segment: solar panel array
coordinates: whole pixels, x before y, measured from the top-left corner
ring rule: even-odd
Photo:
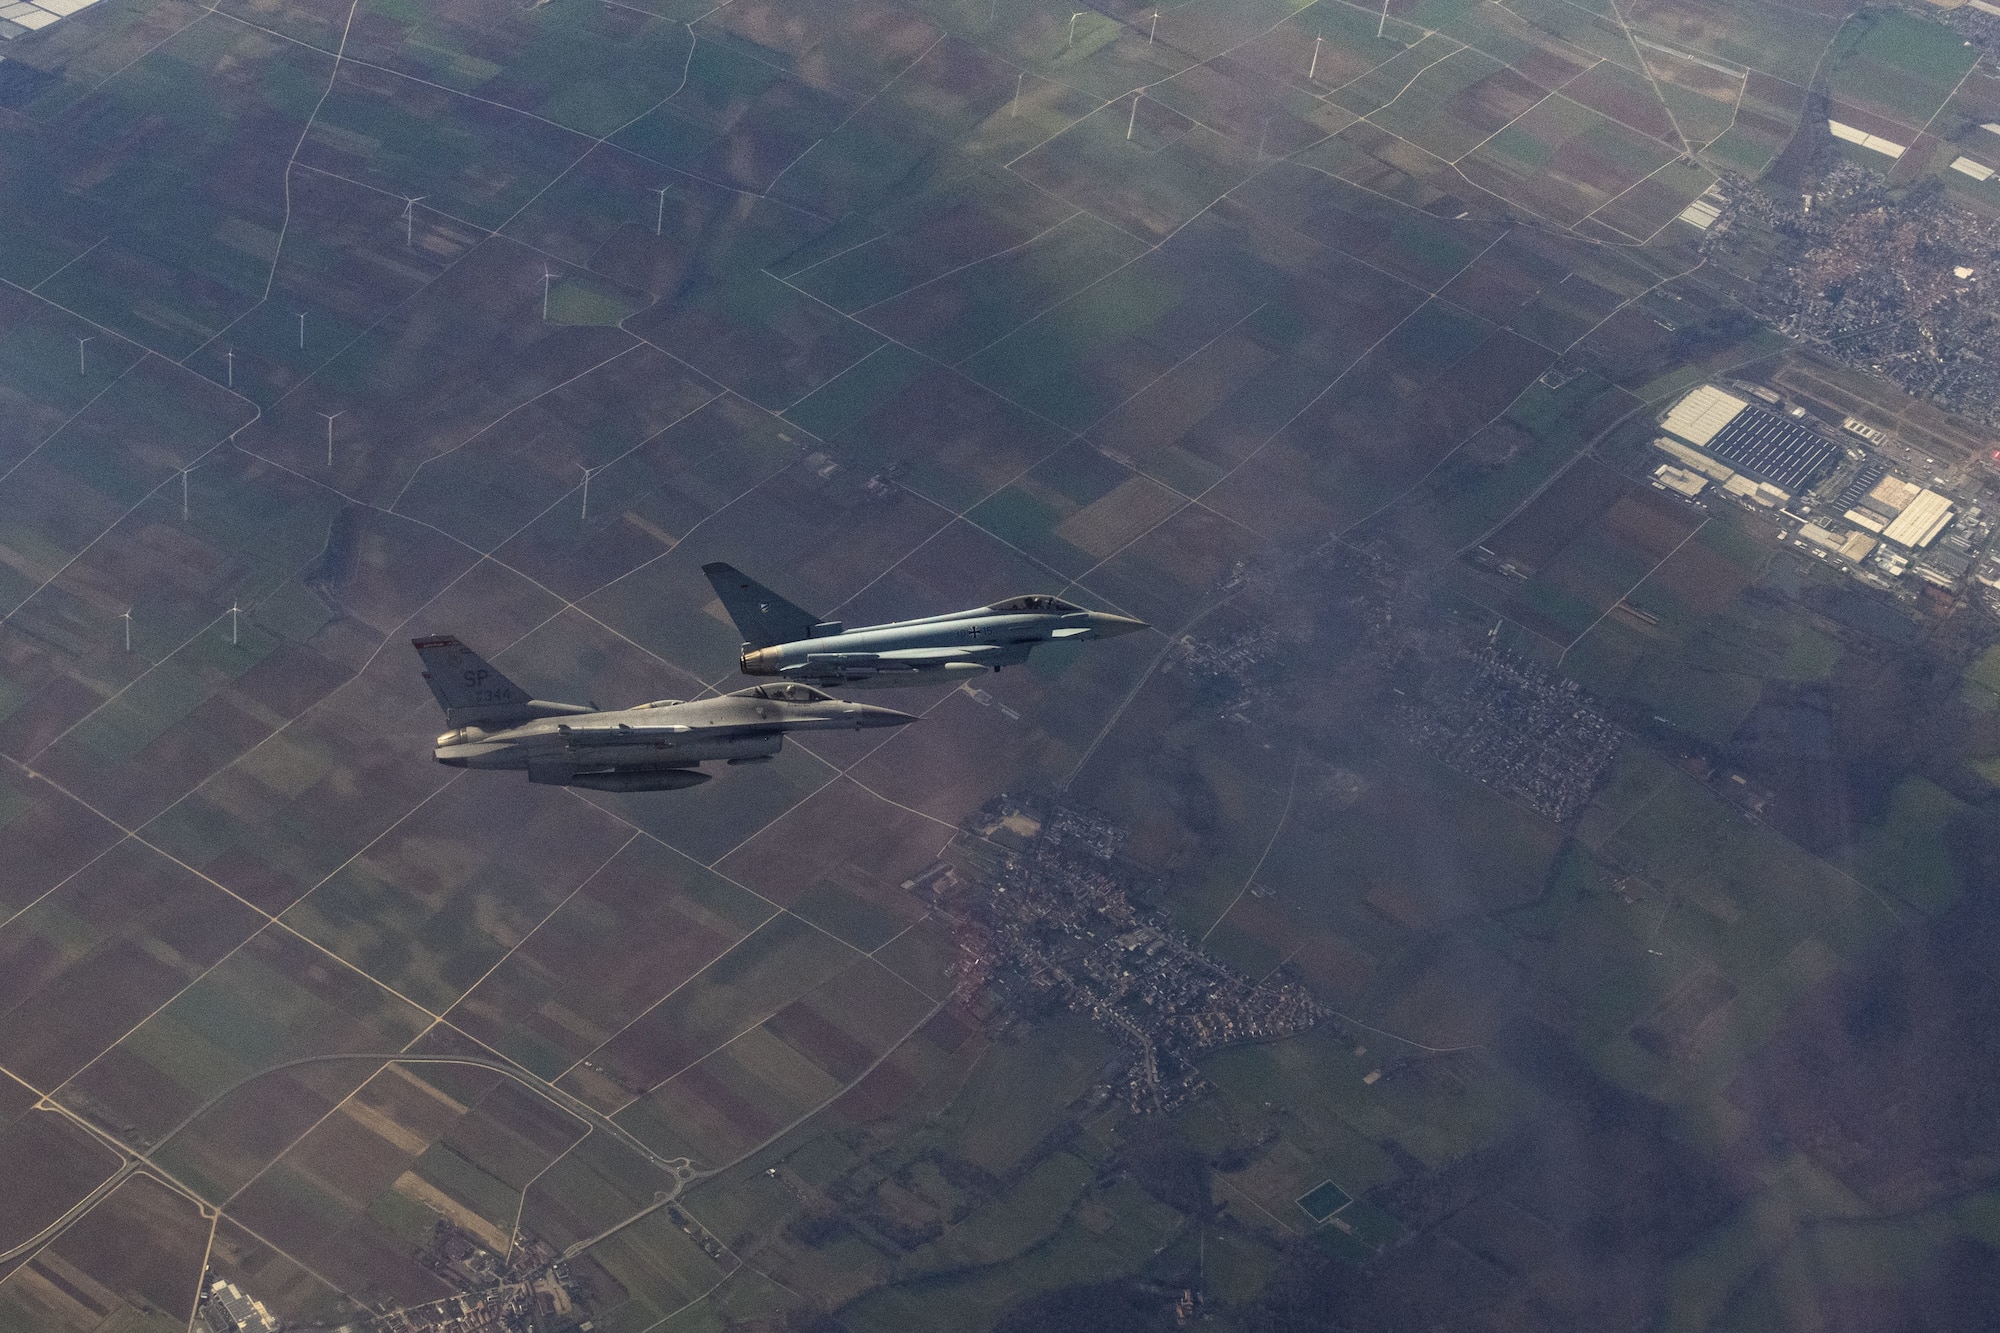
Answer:
[[[1860,469],[1834,502],[1834,508],[1843,511],[1860,506],[1872,490],[1887,474],[1887,466],[1878,460],[1870,459]]]
[[[1801,493],[1832,468],[1843,455],[1842,446],[1788,418],[1753,408],[1740,412],[1706,445],[1707,452],[1741,472],[1794,494]]]

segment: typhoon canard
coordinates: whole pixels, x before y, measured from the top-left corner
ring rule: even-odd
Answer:
[[[692,787],[712,777],[698,766],[711,761],[741,764],[767,760],[781,750],[785,732],[895,727],[918,719],[893,709],[838,700],[809,685],[793,681],[776,682],[696,701],[663,700],[614,710],[536,699],[451,635],[414,639],[427,681],[451,729],[436,738],[434,756],[440,764],[462,768],[525,771],[529,781],[626,793]]]

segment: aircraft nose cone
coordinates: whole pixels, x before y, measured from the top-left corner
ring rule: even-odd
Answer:
[[[1105,638],[1115,637],[1148,628],[1148,623],[1134,618],[1109,613],[1095,612],[1092,616],[1092,624],[1096,637]]]
[[[852,705],[859,713],[856,723],[857,727],[866,728],[895,727],[918,721],[917,716],[879,705]]]

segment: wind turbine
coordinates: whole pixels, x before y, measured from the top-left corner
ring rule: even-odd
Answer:
[[[297,312],[298,324],[298,344],[300,349],[305,349],[305,338],[306,312]]]
[[[78,336],[76,340],[79,348],[79,372],[80,376],[85,374],[85,343],[93,340],[94,336]]]
[[[1074,33],[1077,20],[1083,16],[1083,10],[1072,14],[1069,25],[1067,46],[1073,47],[1074,43]]]
[[[406,225],[406,248],[412,248],[413,224],[413,211],[414,203],[421,201],[428,196],[421,196],[409,197],[405,197],[406,207],[403,215]]]
[[[662,186],[651,191],[658,197],[658,207],[656,213],[656,237],[662,235],[664,207],[664,194],[669,191],[670,186]]]
[[[330,469],[333,465],[333,422],[340,415],[345,415],[343,411],[330,414],[323,412],[316,412],[326,420],[327,428],[327,465]]]
[[[183,520],[187,521],[189,517],[188,486],[188,475],[202,464],[196,463],[188,465],[179,470],[182,485],[183,515]]]
[[[226,368],[226,387],[233,388],[233,347],[225,352]]]
[[[542,308],[542,319],[545,323],[548,318],[548,309],[550,286],[554,274],[545,263],[544,282],[544,298]]]
[[[583,472],[581,520],[587,522],[588,508],[588,494],[590,481],[595,471],[601,469],[594,469],[579,463],[575,465]]]
[[[236,602],[232,601],[230,612],[232,619],[232,645],[236,645],[238,641],[238,620],[240,609]]]
[[[1312,59],[1308,75],[1308,81],[1315,81],[1317,64],[1320,54],[1323,38],[1316,37]]]
[[[120,615],[124,623],[124,643],[126,652],[131,653],[131,610],[129,609]]]

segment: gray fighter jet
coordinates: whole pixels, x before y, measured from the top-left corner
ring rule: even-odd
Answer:
[[[659,791],[696,786],[712,777],[696,765],[720,759],[732,765],[764,761],[779,752],[787,731],[894,727],[918,720],[912,715],[887,708],[841,701],[800,682],[771,683],[700,701],[663,700],[618,710],[535,699],[452,636],[430,636],[412,641],[425,666],[424,676],[452,728],[436,738],[434,756],[440,764],[463,768],[526,771],[529,781],[617,792]]]
[[[744,675],[775,676],[817,685],[884,686],[944,683],[1026,662],[1032,648],[1043,643],[1108,638],[1146,628],[1145,622],[1111,613],[1088,611],[1048,595],[1017,596],[991,605],[947,614],[852,629],[809,613],[725,563],[717,562],[701,567],[744,638],[739,665]]]

